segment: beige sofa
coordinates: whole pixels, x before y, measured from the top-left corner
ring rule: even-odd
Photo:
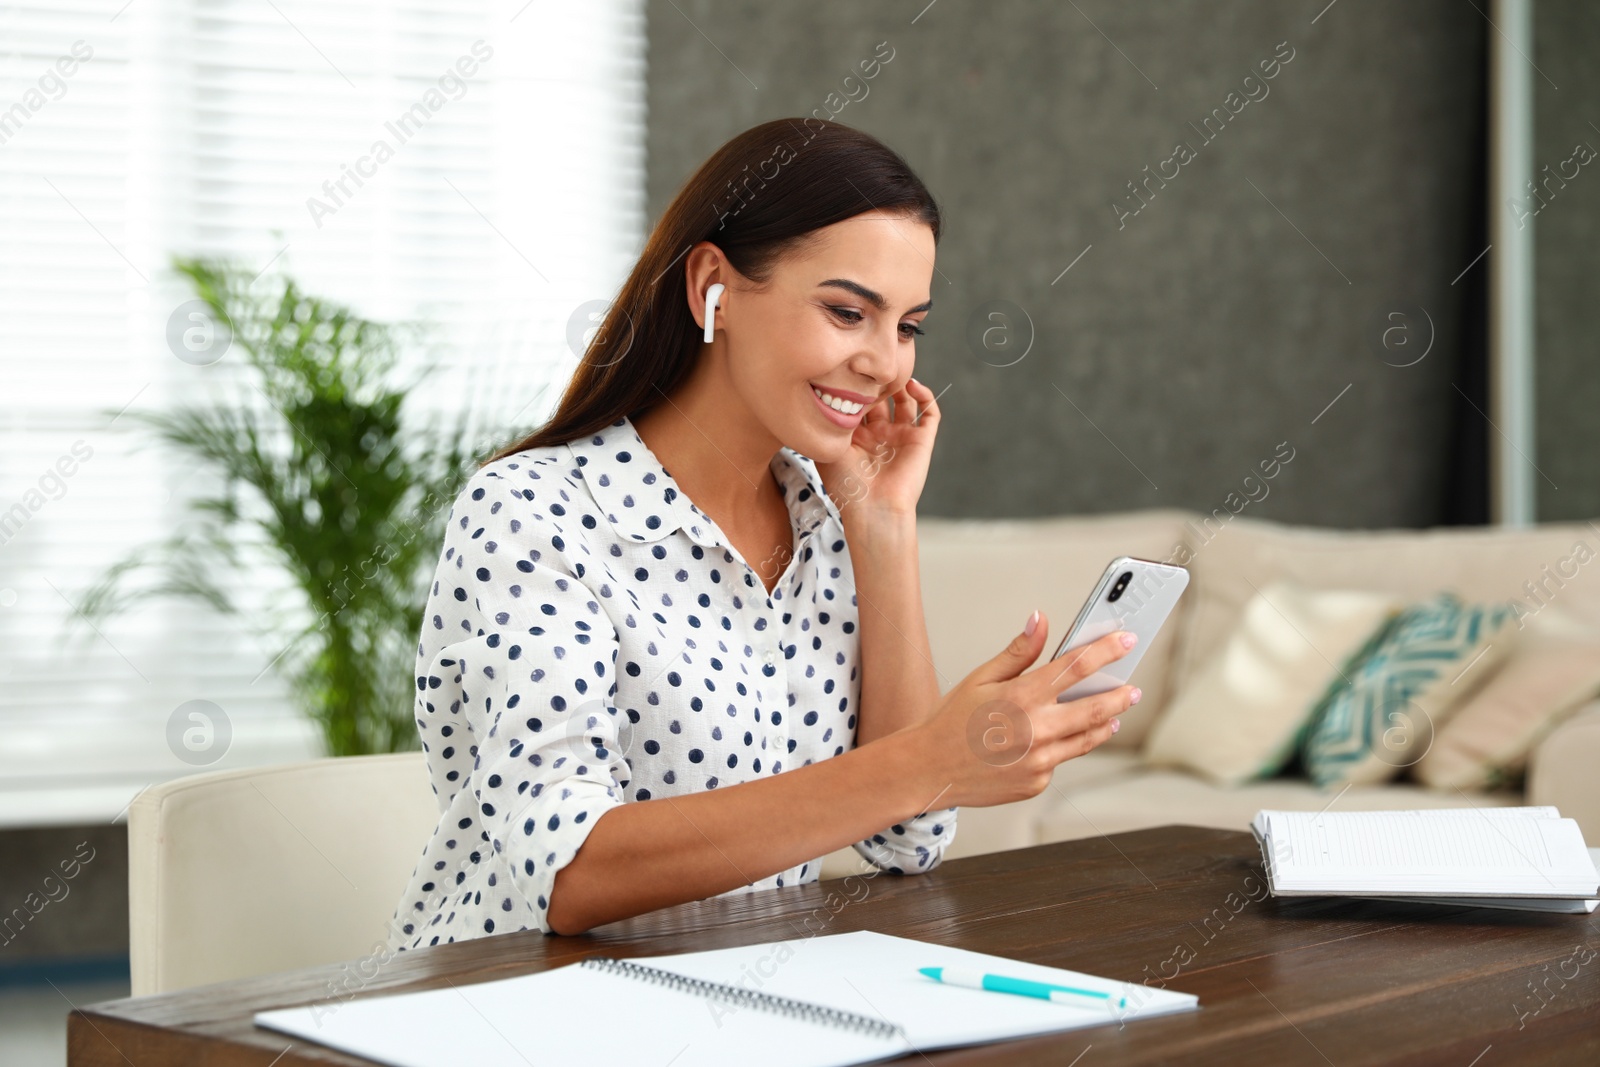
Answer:
[[[1036,606],[1049,615],[1053,647],[1107,562],[1119,555],[1188,563],[1192,583],[1133,677],[1145,694],[1110,744],[1058,767],[1051,786],[1035,798],[1002,807],[962,809],[950,858],[1174,823],[1243,830],[1261,808],[1321,808],[1335,797],[1304,780],[1275,779],[1228,789],[1184,772],[1145,766],[1139,753],[1151,726],[1226,639],[1257,587],[1279,578],[1315,587],[1372,589],[1418,600],[1449,588],[1467,599],[1531,601],[1526,583],[1543,583],[1542,597],[1568,615],[1600,628],[1600,561],[1563,580],[1556,563],[1570,557],[1577,541],[1600,549],[1600,530],[1589,524],[1550,524],[1519,530],[1497,528],[1349,531],[1294,527],[1240,516],[1154,509],[1089,517],[1018,521],[922,520],[919,540],[925,601],[935,666],[946,689],[1010,641]],[[1600,845],[1600,713],[1599,700],[1565,721],[1540,744],[1530,760],[1526,794],[1442,792],[1403,782],[1349,789],[1336,799],[1337,810],[1552,803],[1580,823],[1588,843]],[[824,858],[824,878],[862,869],[859,857],[847,848]]]

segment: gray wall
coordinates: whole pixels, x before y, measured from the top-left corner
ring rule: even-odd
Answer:
[[[649,0],[649,208],[654,219],[689,173],[728,136],[768,118],[812,113],[883,40],[895,56],[836,118],[883,137],[926,179],[948,214],[917,376],[942,393],[945,419],[922,509],[926,515],[1023,516],[1168,506],[1211,510],[1284,440],[1296,453],[1249,515],[1342,527],[1429,525],[1444,520],[1466,285],[1450,285],[1473,258],[1482,209],[1475,193],[1485,21],[1460,3],[1342,0],[1311,23],[1326,0],[1115,4],[1107,0],[904,3]],[[969,319],[994,299],[1024,308],[1035,333],[1029,354],[1015,365],[966,341]],[[1285,40],[1295,56],[1208,144],[1192,129]],[[1111,205],[1183,140],[1197,153],[1137,216],[1119,222]],[[1385,314],[1408,312],[1392,342],[1409,326],[1410,348],[1381,348]]]
[[[128,952],[129,925],[127,888],[128,852],[125,824],[17,829],[0,832],[0,917],[12,923],[0,935],[0,983],[12,968],[25,965],[122,956]]]
[[[1555,180],[1540,188],[1547,205],[1534,216],[1537,326],[1536,341],[1537,420],[1538,514],[1541,520],[1592,518],[1600,515],[1600,316],[1597,300],[1600,272],[1600,158],[1578,167],[1578,175],[1565,183]],[[1536,101],[1535,172],[1544,178],[1543,166],[1572,175],[1575,164],[1566,164],[1578,142],[1600,150],[1600,63],[1600,7],[1591,0],[1540,0],[1535,6],[1535,73]]]

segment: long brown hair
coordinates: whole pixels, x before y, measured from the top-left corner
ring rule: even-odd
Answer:
[[[687,377],[703,342],[687,301],[682,255],[702,240],[716,244],[739,273],[759,283],[767,280],[778,257],[806,240],[813,231],[874,209],[908,215],[930,226],[936,243],[941,231],[941,214],[930,192],[899,155],[871,135],[839,123],[813,118],[792,118],[761,123],[726,142],[688,180],[667,207],[590,343],[554,414],[541,428],[492,455],[485,463],[534,447],[570,442],[655,405]]]

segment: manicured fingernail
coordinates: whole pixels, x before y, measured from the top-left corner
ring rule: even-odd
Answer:
[[[1137,704],[1142,698],[1142,690],[1138,688],[1134,688],[1130,696],[1130,704]]]
[[[1030,637],[1035,631],[1039,621],[1039,612],[1036,608],[1030,615],[1025,625],[1024,634]]]
[[[1114,734],[1118,732],[1120,728],[1120,719],[1114,718],[1111,722],[1111,732]]]
[[[1137,636],[1131,632],[1123,632],[1121,636],[1121,642],[1125,648],[1132,648],[1137,641]]]

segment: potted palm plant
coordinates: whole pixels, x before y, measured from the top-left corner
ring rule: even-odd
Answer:
[[[267,287],[242,270],[212,261],[179,258],[172,265],[195,289],[197,314],[210,317],[232,352],[242,352],[244,384],[235,402],[121,416],[220,476],[221,491],[189,499],[182,529],[165,540],[138,548],[97,578],[81,608],[88,621],[102,620],[152,596],[195,598],[226,614],[240,615],[241,605],[228,590],[259,579],[264,560],[286,575],[287,600],[252,621],[271,646],[284,648],[272,667],[283,673],[298,703],[319,728],[331,756],[414,749],[412,662],[426,591],[450,506],[473,465],[474,451],[465,447],[464,421],[423,431],[401,416],[407,397],[432,369],[405,386],[388,380],[411,329],[368,320],[337,304],[305,293],[289,278]],[[154,577],[135,588],[132,576]]]

